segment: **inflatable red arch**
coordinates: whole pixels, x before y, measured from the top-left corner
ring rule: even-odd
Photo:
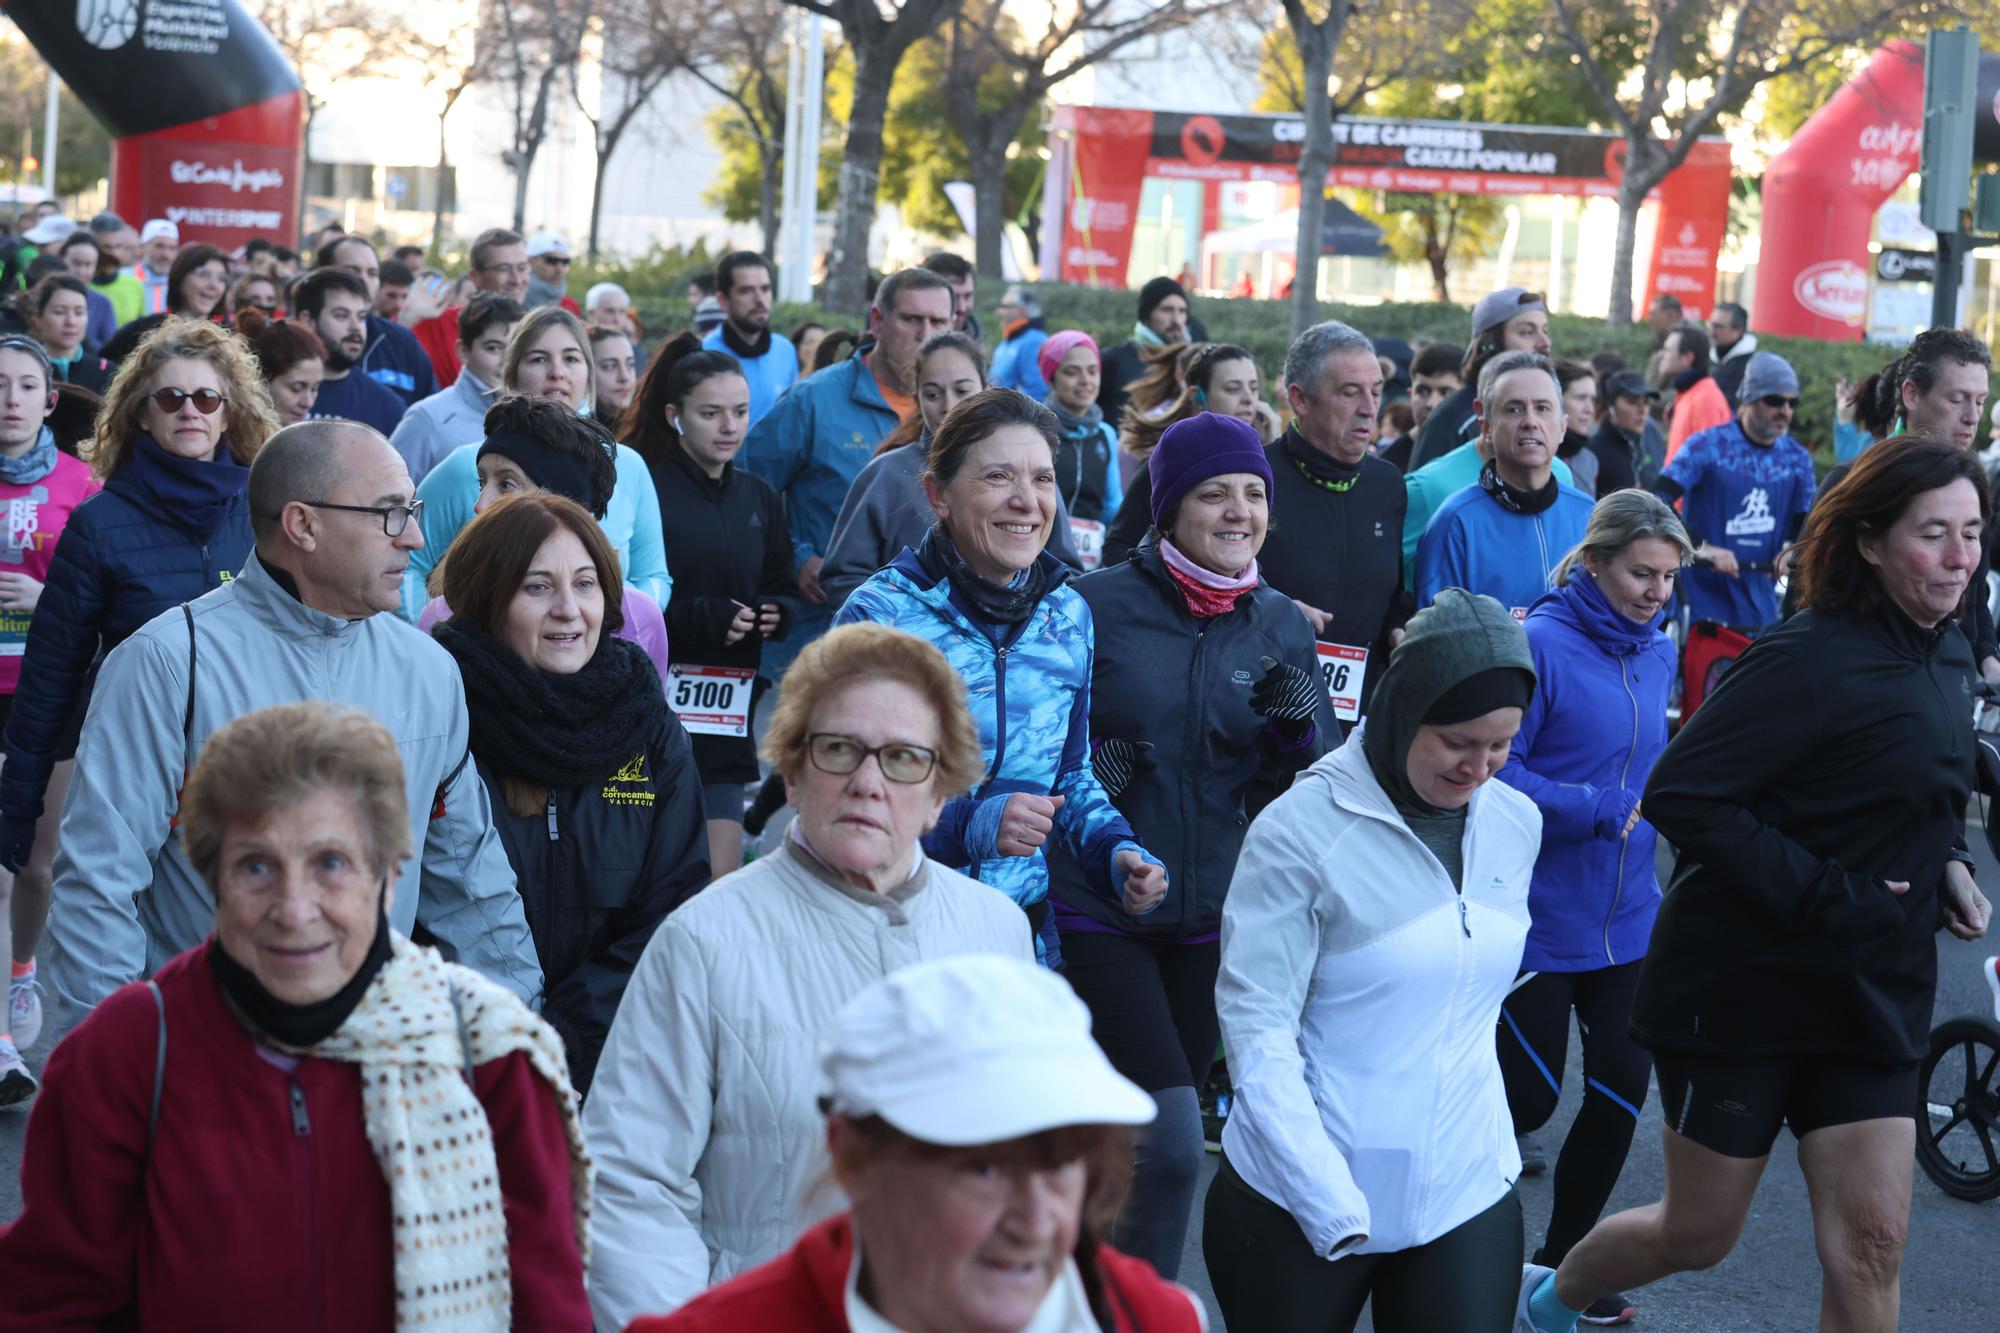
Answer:
[[[0,0],[0,6],[73,91],[112,131],[111,207],[135,226],[155,217],[175,221],[184,241],[203,241],[233,250],[255,235],[290,240],[298,227],[305,104],[298,76],[267,31],[234,0]]]

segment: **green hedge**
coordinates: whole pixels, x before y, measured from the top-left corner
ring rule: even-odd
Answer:
[[[1843,374],[1858,382],[1891,360],[1891,348],[1760,335],[1760,347],[1786,357],[1800,376],[1802,397],[1793,428],[1795,436],[1830,464],[1835,384]],[[1196,297],[1194,307],[1212,340],[1234,342],[1254,353],[1273,395],[1289,340],[1289,306],[1284,302]],[[1390,303],[1370,306],[1322,304],[1321,317],[1344,320],[1370,335],[1466,343],[1471,315],[1468,307],[1442,303]],[[1046,284],[1036,286],[1049,329],[1080,328],[1106,346],[1128,339],[1136,314],[1135,292]],[[1650,331],[1643,323],[1616,329],[1602,319],[1559,313],[1550,320],[1554,348],[1558,355],[1583,359],[1605,350],[1614,351],[1635,368],[1642,368],[1653,346]],[[647,329],[667,332],[687,325],[688,313],[684,300],[666,296],[638,302]],[[779,305],[773,313],[772,326],[784,331],[809,318],[833,328],[858,326],[858,322],[810,305]],[[976,306],[990,342],[997,337],[997,307],[1002,285],[983,283]]]

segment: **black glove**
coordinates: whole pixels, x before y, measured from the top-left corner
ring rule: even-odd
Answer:
[[[1270,719],[1274,727],[1293,740],[1303,736],[1311,725],[1319,699],[1326,697],[1324,686],[1318,677],[1265,655],[1259,662],[1265,673],[1253,687],[1249,703],[1255,712]]]
[[[10,816],[0,819],[0,866],[17,875],[32,855],[37,821]]]
[[[1091,757],[1093,772],[1108,795],[1115,799],[1130,786],[1134,779],[1148,775],[1157,770],[1158,764],[1153,752],[1154,748],[1150,742],[1133,742],[1120,739],[1104,739],[1096,742]]]

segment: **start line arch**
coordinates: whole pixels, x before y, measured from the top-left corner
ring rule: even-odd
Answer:
[[[1066,282],[1123,286],[1146,178],[1202,181],[1208,186],[1204,223],[1213,219],[1218,182],[1261,181],[1295,185],[1306,123],[1297,115],[1223,115],[1066,105],[1054,109],[1050,166],[1046,178],[1044,270]],[[1582,130],[1445,121],[1345,117],[1335,120],[1335,157],[1327,185],[1401,192],[1616,197],[1627,147],[1620,135]],[[1730,145],[1722,138],[1704,138],[1648,197],[1658,208],[1651,251],[1643,257],[1640,309],[1660,292],[1674,294],[1693,313],[1706,313],[1714,304],[1717,261],[1726,230],[1731,174]]]
[[[176,222],[182,238],[235,249],[257,234],[289,241],[296,237],[299,215],[305,98],[296,72],[265,29],[234,0],[0,0],[0,6],[79,99],[112,131],[111,207],[135,226],[159,217]]]

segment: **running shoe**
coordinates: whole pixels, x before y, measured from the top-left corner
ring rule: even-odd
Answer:
[[[1614,1293],[1592,1302],[1579,1317],[1578,1323],[1596,1326],[1616,1326],[1625,1324],[1635,1319],[1636,1311],[1622,1293]]]
[[[1536,1134],[1517,1135],[1517,1148],[1522,1162],[1520,1175],[1524,1178],[1544,1174],[1548,1169],[1548,1161]]]
[[[32,1047],[42,1031],[44,1013],[35,976],[12,978],[10,985],[10,1031],[18,1050]]]
[[[1994,996],[1996,1021],[2000,1021],[2000,957],[1988,957],[1982,966],[1982,974]]]
[[[1554,1272],[1552,1268],[1527,1262],[1523,1267],[1522,1277],[1511,1333],[1571,1333],[1574,1324],[1562,1327],[1545,1327],[1536,1323],[1530,1312],[1530,1301],[1544,1279]]]
[[[38,1083],[29,1071],[18,1050],[12,1042],[0,1042],[0,1106],[18,1104],[33,1096],[38,1088]]]

